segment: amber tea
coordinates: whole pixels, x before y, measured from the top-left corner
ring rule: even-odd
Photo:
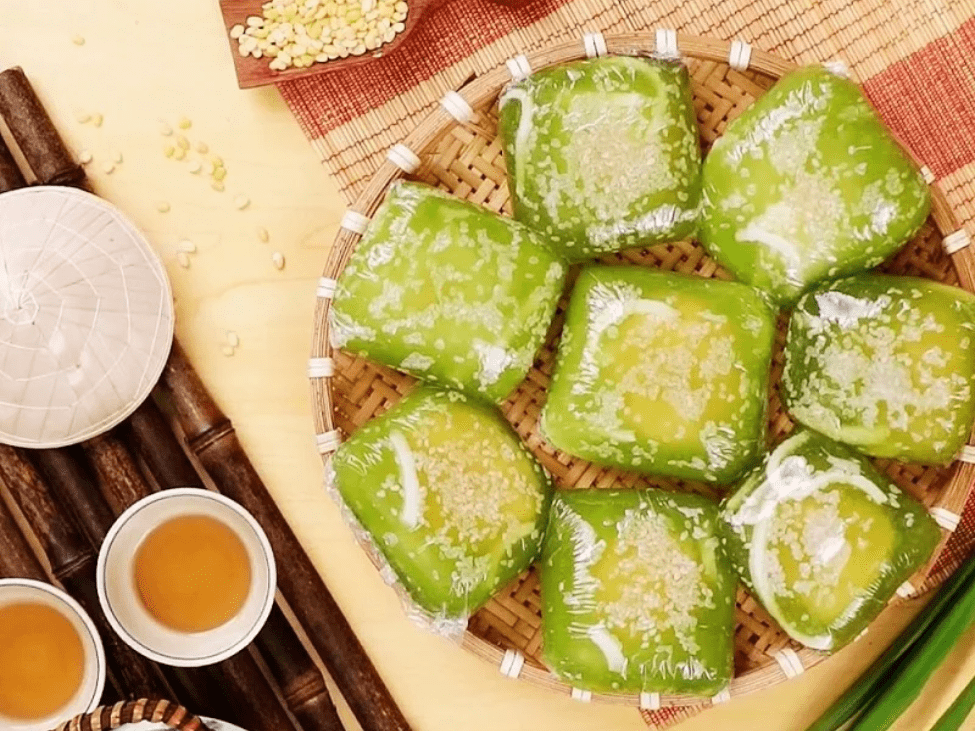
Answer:
[[[189,515],[171,519],[152,530],[137,549],[134,566],[134,577],[137,593],[148,612],[163,625],[176,631],[190,633],[210,631],[230,621],[244,607],[251,585],[251,567],[246,547],[234,531],[221,521],[205,515]]]
[[[0,716],[24,721],[37,720],[50,716],[69,703],[81,687],[85,673],[85,653],[81,638],[70,620],[56,609],[46,604],[25,602],[0,607]]]

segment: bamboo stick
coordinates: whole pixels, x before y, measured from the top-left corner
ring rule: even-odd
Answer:
[[[0,193],[20,188],[26,186],[26,182],[21,173],[10,150],[7,146],[4,140],[0,137]]]
[[[6,504],[0,498],[0,574],[4,578],[23,578],[46,582],[48,578],[40,562],[23,535]]]
[[[4,119],[12,135],[39,183],[47,185],[66,185],[82,187],[85,180],[84,170],[72,157],[21,68],[16,67],[0,72],[0,114]]]
[[[177,343],[162,377],[178,413],[179,421],[190,447],[221,491],[251,512],[265,530],[281,566],[278,579],[279,587],[365,731],[407,731],[410,727],[336,602],[287,523],[241,446],[230,422],[214,402]]]

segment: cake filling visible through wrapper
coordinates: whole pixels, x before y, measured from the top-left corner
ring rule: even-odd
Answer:
[[[368,540],[388,582],[399,586],[412,616],[442,633],[455,636],[462,634],[469,616],[529,566],[539,552],[551,494],[550,479],[495,409],[459,393],[421,387],[385,414],[363,425],[333,456],[329,470],[329,485],[360,537]]]
[[[721,506],[726,546],[736,570],[753,595],[791,637],[817,651],[835,651],[856,638],[884,607],[897,590],[932,554],[940,539],[940,529],[921,504],[903,492],[857,452],[811,430],[800,430],[781,443]]]
[[[569,259],[586,259],[601,253],[685,238],[694,233],[699,204],[701,157],[687,70],[681,63],[629,57],[609,57],[547,68],[509,86],[501,95],[499,132],[503,140],[515,217],[544,234]]]
[[[403,182],[393,185],[340,276],[329,316],[331,344],[432,382],[499,403],[523,380],[542,344],[564,284],[567,268],[534,231],[518,223],[424,185]]]
[[[781,304],[792,304],[808,286],[825,279],[862,271],[878,265],[917,232],[929,213],[929,190],[917,166],[898,145],[855,83],[816,65],[786,75],[736,119],[715,142],[703,165],[703,200],[700,239],[706,250],[740,279],[767,291]]]
[[[785,404],[795,418],[820,432],[854,446],[871,455],[924,463],[949,464],[969,438],[975,418],[975,342],[975,296],[963,290],[921,278],[862,275],[838,281],[809,293],[799,301],[791,316],[782,384]]]
[[[570,301],[555,372],[539,425],[547,440],[563,451],[597,462],[636,471],[728,484],[758,460],[764,441],[768,380],[774,330],[774,314],[753,289],[740,284],[638,268],[593,266],[582,270]]]
[[[718,538],[717,505],[699,496],[659,490],[562,490],[554,498],[541,567],[541,585],[544,621],[544,660],[560,679],[582,689],[607,692],[644,692],[712,695],[724,689],[732,677],[732,666],[735,578]]]

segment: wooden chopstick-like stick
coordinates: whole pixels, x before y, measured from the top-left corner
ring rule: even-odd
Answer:
[[[280,608],[275,607],[266,624],[256,639],[256,643],[288,706],[305,731],[342,731],[342,725],[330,696],[323,676]],[[204,487],[203,483],[165,417],[150,398],[131,416],[127,423],[133,440],[151,477],[161,489],[181,487]],[[145,495],[149,489],[144,481],[133,487]],[[111,484],[120,485],[123,481],[113,480]],[[133,497],[118,495],[118,499]]]
[[[177,410],[179,423],[190,447],[220,491],[246,508],[263,527],[282,568],[278,577],[279,588],[365,731],[408,731],[410,727],[320,575],[303,549],[243,449],[228,418],[220,410],[176,343],[163,376],[166,393]]]

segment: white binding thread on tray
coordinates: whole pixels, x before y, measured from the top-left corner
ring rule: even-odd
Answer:
[[[341,445],[341,435],[338,429],[316,435],[316,443],[321,454],[326,454],[334,451]]]
[[[420,165],[420,158],[411,150],[405,145],[401,143],[397,143],[389,151],[386,158],[406,173],[410,174],[416,171]]]
[[[515,81],[519,81],[529,76],[532,71],[530,64],[527,58],[524,54],[519,54],[505,63],[512,77]]]
[[[312,358],[308,360],[307,374],[309,378],[329,378],[333,376],[335,371],[333,358],[329,357],[322,357],[318,358]]]
[[[946,509],[939,507],[935,507],[930,510],[932,516],[939,526],[950,532],[955,531],[960,523],[961,516]]]
[[[896,592],[897,596],[906,599],[911,597],[915,593],[915,589],[910,581],[905,581],[897,588]]]
[[[729,53],[729,64],[732,69],[739,71],[743,71],[747,70],[750,64],[752,49],[751,45],[746,42],[738,40],[734,40],[731,45]]]
[[[795,651],[789,648],[783,648],[777,652],[773,653],[773,657],[779,665],[786,677],[790,679],[802,674],[805,670],[801,659]]]
[[[520,674],[525,662],[525,658],[523,654],[517,651],[510,649],[506,651],[499,668],[500,673],[506,677],[511,678],[517,678]]]
[[[922,166],[920,170],[922,176],[925,182],[930,185],[936,180],[935,174],[926,166]]]
[[[966,229],[960,229],[946,236],[943,241],[943,246],[947,254],[953,254],[970,245],[971,239]]]
[[[364,233],[370,221],[368,217],[352,209],[348,209],[343,216],[340,223],[340,228],[344,229],[354,234],[361,235]]]
[[[585,703],[590,703],[592,695],[591,691],[581,689],[573,687],[571,690],[571,697],[575,700]]]
[[[677,35],[676,31],[672,29],[661,28],[656,30],[656,52],[657,56],[667,59],[679,59],[679,51]]]
[[[966,445],[961,448],[960,452],[956,455],[956,459],[966,463],[975,464],[975,446]]]
[[[850,70],[848,65],[843,60],[838,59],[823,63],[824,68],[835,75],[844,78],[850,78]]]
[[[316,291],[316,295],[318,298],[331,299],[336,291],[337,281],[334,279],[326,277],[320,277]]]
[[[459,123],[464,124],[473,122],[474,118],[474,111],[470,105],[462,95],[453,90],[449,90],[445,94],[440,103],[447,113]]]
[[[712,705],[717,705],[725,703],[731,701],[731,695],[729,690],[730,689],[726,688],[711,698]]]
[[[608,54],[605,38],[601,32],[594,32],[592,33],[585,33],[583,37],[583,42],[587,58],[596,58]]]
[[[657,693],[641,692],[639,699],[639,709],[652,711],[659,710],[661,707],[660,695]]]

